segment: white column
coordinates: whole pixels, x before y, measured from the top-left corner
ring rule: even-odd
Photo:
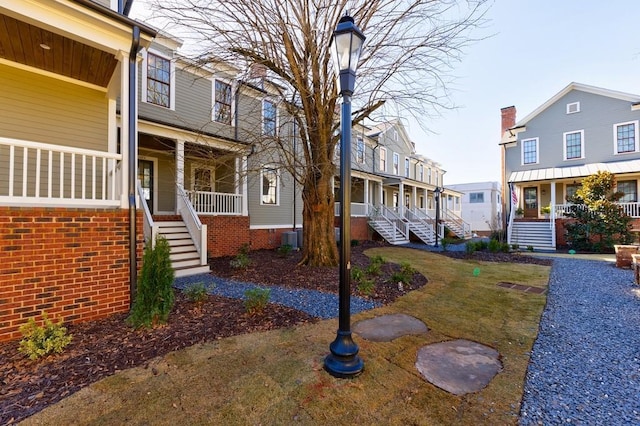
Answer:
[[[366,177],[364,180],[364,198],[365,210],[366,210],[369,203],[369,181]]]
[[[383,205],[383,198],[384,187],[383,182],[379,182],[378,184],[379,192],[379,198],[378,203],[381,205]]]
[[[402,181],[401,182],[400,180],[398,192],[399,191],[398,215],[403,216],[404,214],[404,185]]]
[[[121,119],[120,144],[122,156],[120,167],[121,178],[120,181],[120,186],[121,208],[128,208],[129,155],[135,155],[135,153],[129,153],[129,78],[128,53],[120,51],[118,55],[118,59],[120,63],[120,79],[121,83],[120,88],[120,115]]]
[[[248,216],[248,184],[247,179],[248,157],[243,155],[242,159],[241,174],[242,208],[242,216]],[[294,193],[294,197],[296,196]]]
[[[415,186],[413,186],[412,197],[412,204],[409,206],[412,207],[414,206],[417,207],[417,187]]]
[[[426,212],[428,209],[428,189],[426,188],[423,189],[424,195],[424,203],[423,210]]]
[[[185,177],[184,175],[185,171],[185,167],[184,148],[185,142],[182,140],[177,140],[176,143],[175,161],[176,165],[176,184],[185,190]],[[176,213],[178,212],[178,208],[180,201],[180,196],[176,190],[176,204],[175,202],[176,209]]]
[[[556,182],[552,181],[550,187],[551,185],[551,190],[550,194],[551,200],[550,202],[551,206],[551,212],[550,217],[553,219],[551,220],[555,219],[555,215],[556,195]]]

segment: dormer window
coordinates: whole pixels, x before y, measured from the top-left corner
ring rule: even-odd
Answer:
[[[566,107],[566,112],[567,114],[571,114],[580,112],[580,102],[575,102],[571,103],[568,103]]]

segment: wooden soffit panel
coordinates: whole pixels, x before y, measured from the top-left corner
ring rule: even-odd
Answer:
[[[117,65],[117,61],[113,55],[71,39],[5,15],[0,14],[0,58],[57,74],[106,88]]]

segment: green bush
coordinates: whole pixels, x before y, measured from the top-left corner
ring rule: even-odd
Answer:
[[[248,245],[244,244],[240,249],[238,254],[230,262],[230,267],[234,269],[244,269],[248,268],[251,264],[251,260],[248,253]]]
[[[442,238],[441,240],[441,244],[443,251],[447,251],[448,246],[451,242],[452,241],[448,238]]]
[[[164,237],[158,236],[154,247],[152,249],[151,244],[147,244],[144,252],[142,269],[138,281],[138,286],[134,304],[127,322],[136,328],[145,327],[152,327],[159,324],[165,324],[174,303],[174,294],[173,285],[175,274],[170,261],[170,245]]]
[[[360,282],[364,277],[364,271],[360,268],[356,266],[354,266],[351,270],[351,278],[353,281]]]
[[[373,280],[369,279],[363,279],[361,280],[360,280],[357,286],[358,291],[362,294],[368,296],[372,294],[375,287],[375,284]]]
[[[366,271],[368,275],[373,276],[379,276],[381,272],[381,270],[382,264],[380,263],[375,262],[371,262],[367,268]]]
[[[497,240],[493,239],[491,240],[490,240],[488,244],[488,248],[491,253],[496,253],[501,250],[501,243]]]
[[[204,302],[207,299],[209,291],[216,287],[214,284],[205,285],[204,283],[201,282],[190,285],[183,290],[183,292],[189,301],[200,304]]]
[[[286,257],[292,252],[293,248],[293,246],[289,244],[284,244],[277,249],[278,254],[282,257]]]
[[[532,252],[534,251],[534,247],[532,245],[528,245],[527,247],[527,251]]]
[[[488,249],[488,247],[489,243],[485,240],[481,240],[477,242],[477,249],[478,251],[482,251]]]
[[[500,251],[502,251],[504,253],[509,253],[510,251],[510,245],[508,243],[504,242],[505,243],[501,243],[500,247]]]
[[[472,241],[470,241],[466,243],[465,248],[467,254],[472,254],[476,251],[477,251],[478,244]]]
[[[402,272],[408,275],[412,275],[415,271],[415,270],[409,262],[402,262],[400,265],[401,269],[401,273]]]
[[[394,284],[400,282],[404,284],[409,284],[415,271],[409,262],[402,262],[400,265],[400,270],[393,273],[390,279]]]
[[[254,288],[246,290],[244,294],[245,298],[244,305],[246,310],[248,314],[253,315],[262,312],[266,307],[270,298],[271,290],[267,288],[254,287]]]
[[[519,249],[519,244],[512,244],[512,248],[514,251],[518,251]]]
[[[379,255],[374,255],[376,256],[371,257],[370,262],[372,263],[379,264],[381,265],[386,263],[386,261],[383,256]]]
[[[355,247],[359,245],[360,244],[359,240],[355,239],[352,239],[350,242],[351,247]]]
[[[47,313],[43,313],[43,325],[39,326],[33,318],[29,318],[28,322],[21,326],[19,330],[23,336],[22,340],[20,341],[18,351],[28,356],[32,361],[51,353],[61,353],[66,346],[72,341],[72,335],[67,334],[67,330],[63,325],[62,319],[57,323],[55,323],[47,317]]]

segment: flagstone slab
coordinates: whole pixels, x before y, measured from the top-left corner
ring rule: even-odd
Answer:
[[[427,381],[440,388],[455,395],[462,395],[482,390],[502,368],[498,352],[492,348],[475,342],[460,339],[424,346],[418,351],[416,367],[420,373]]]
[[[400,337],[407,335],[414,335],[427,333],[428,329],[424,323],[416,318],[405,314],[391,314],[360,321],[354,324],[353,331],[363,338],[367,340],[379,342],[388,342]]]

